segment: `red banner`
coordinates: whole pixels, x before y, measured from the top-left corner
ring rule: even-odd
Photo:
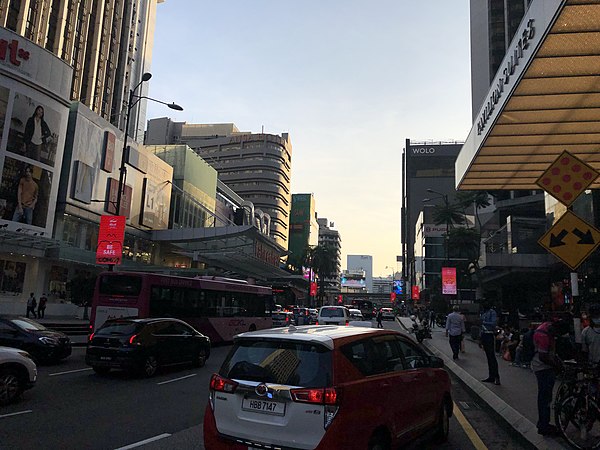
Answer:
[[[454,295],[457,294],[456,267],[442,267],[442,294]]]
[[[310,287],[310,296],[316,296],[317,292],[317,283],[315,282],[311,282]]]
[[[98,239],[98,244],[96,256],[96,264],[120,264],[122,260],[122,248],[123,244],[126,220],[126,216],[113,216],[103,215],[101,218]]]
[[[411,299],[414,300],[419,300],[420,298],[420,293],[419,286],[417,285],[413,285],[411,289]]]
[[[390,300],[393,304],[395,302],[396,298],[396,294],[395,292],[391,292],[390,295]]]

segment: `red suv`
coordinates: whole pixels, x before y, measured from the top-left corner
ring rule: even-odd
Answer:
[[[443,360],[427,353],[409,338],[395,331],[361,327],[320,325],[295,328],[261,330],[238,335],[218,374],[213,375],[210,382],[209,402],[204,417],[204,444],[207,449],[289,448],[302,449],[385,449],[394,448],[429,430],[434,430],[441,442],[446,440],[453,407],[449,376],[443,368]]]

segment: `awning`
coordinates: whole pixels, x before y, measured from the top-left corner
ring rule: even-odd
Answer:
[[[279,268],[279,258],[286,254],[286,250],[269,237],[264,235],[255,226],[247,225],[245,226],[237,226],[160,230],[152,232],[152,240],[157,241],[166,241],[181,249],[178,253],[183,254],[199,261],[237,273],[244,276],[252,276],[258,279],[269,280],[288,277],[289,273]]]
[[[456,187],[461,190],[540,189],[535,181],[565,149],[600,172],[600,0],[533,0],[491,86],[490,90],[456,162]],[[600,177],[590,187],[600,189]]]

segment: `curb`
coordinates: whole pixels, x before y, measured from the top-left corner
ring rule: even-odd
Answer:
[[[424,341],[424,345],[435,355],[444,360],[445,367],[453,373],[472,394],[482,400],[491,410],[494,414],[498,416],[508,425],[522,436],[525,441],[535,449],[540,449],[557,450],[567,448],[553,439],[542,436],[537,433],[537,426],[476,379],[441,352],[434,346]]]

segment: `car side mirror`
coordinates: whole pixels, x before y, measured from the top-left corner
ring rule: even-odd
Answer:
[[[444,363],[443,359],[436,356],[430,356],[430,367],[435,368],[444,368]]]

